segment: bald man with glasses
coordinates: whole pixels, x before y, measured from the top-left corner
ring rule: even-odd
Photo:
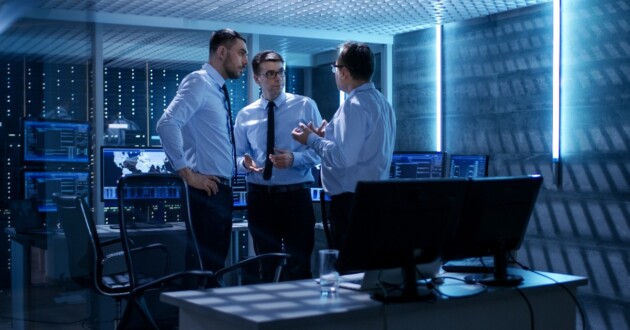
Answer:
[[[375,64],[374,55],[368,45],[349,41],[340,46],[337,59],[331,66],[338,89],[346,93],[348,97],[337,110],[329,124],[325,122],[321,125],[307,124],[300,124],[293,130],[292,135],[297,141],[314,149],[321,158],[322,168],[321,175],[323,188],[332,198],[330,210],[334,247],[341,249],[344,245],[354,201],[356,185],[360,181],[388,180],[396,133],[396,118],[394,110],[382,93],[376,89],[372,80]]]

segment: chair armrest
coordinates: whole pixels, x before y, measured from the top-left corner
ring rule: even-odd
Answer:
[[[194,287],[186,288],[177,288],[180,289],[203,289],[209,287],[216,287],[215,277],[215,273],[211,271],[195,270],[188,271],[184,271],[170,274],[167,275],[136,286],[132,291],[131,294],[137,296],[142,295],[147,290],[157,288],[164,288],[168,284],[177,280],[184,279],[188,277],[196,281]],[[211,286],[207,285],[212,282]]]
[[[285,253],[267,253],[265,254],[261,254],[244,260],[234,264],[228,266],[216,271],[215,275],[219,286],[224,286],[222,278],[225,274],[238,269],[243,268],[250,264],[273,259],[277,260],[276,263],[276,270],[274,275],[273,282],[278,282],[281,274],[282,267],[286,264],[287,260],[292,255]]]

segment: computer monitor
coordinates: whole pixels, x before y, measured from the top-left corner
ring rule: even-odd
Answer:
[[[471,155],[453,154],[450,156],[449,169],[449,173],[448,177],[461,177],[463,178],[470,177],[474,178],[479,177],[484,177],[488,176],[489,155]]]
[[[117,198],[116,188],[118,179],[123,176],[134,173],[172,173],[173,169],[163,149],[158,147],[117,147],[103,146],[101,149],[101,170],[102,200],[107,201],[115,201]]]
[[[23,120],[23,139],[24,143],[23,152],[23,157],[25,162],[64,162],[76,164],[86,164],[90,161],[88,155],[90,136],[90,125],[86,122],[62,121],[51,121]]]
[[[65,195],[89,196],[90,189],[89,178],[89,173],[81,171],[25,171],[24,174],[24,185],[25,199],[31,199],[35,200],[38,212],[57,212],[56,206],[52,199],[53,192],[59,192]]]
[[[492,285],[516,285],[523,279],[518,276],[507,273],[507,257],[509,252],[519,249],[525,235],[531,214],[534,208],[543,179],[539,174],[531,176],[501,177],[475,178],[470,179],[468,196],[462,210],[460,220],[454,235],[442,253],[442,260],[445,261],[476,257],[489,256],[494,256],[494,274],[488,274],[480,281]]]
[[[390,169],[390,178],[403,178],[407,179],[426,178],[437,178],[444,177],[444,173],[445,153],[437,151],[397,151],[399,152],[394,152]]]
[[[468,183],[466,179],[452,179],[426,179],[359,182],[356,189],[356,197],[345,243],[341,248],[337,266],[340,272],[344,273],[395,268],[403,268],[403,283],[398,293],[392,292],[386,297],[375,296],[376,299],[397,300],[413,300],[418,298],[415,273],[417,264],[431,263],[440,257],[445,244],[453,234],[466,193]]]
[[[245,174],[237,174],[235,178],[234,184],[232,188],[233,188],[233,205],[235,209],[245,209],[247,205],[247,190]]]

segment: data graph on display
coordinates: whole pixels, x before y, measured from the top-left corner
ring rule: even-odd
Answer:
[[[394,152],[390,169],[390,178],[395,179],[435,178],[444,177],[444,169],[445,153],[437,151],[403,151],[398,152]]]
[[[465,178],[470,177],[475,178],[488,176],[489,156],[487,155],[464,155],[454,154],[450,156],[449,169],[449,177],[454,178],[454,177]]]
[[[23,120],[23,139],[24,143],[23,156],[25,162],[46,163],[51,162],[81,164],[88,164],[89,160],[88,154],[90,135],[90,125],[86,122],[62,121],[45,121]]]
[[[54,171],[24,171],[24,185],[25,199],[31,199],[35,200],[39,212],[53,212],[57,211],[56,206],[52,199],[52,194],[56,192],[66,195],[89,196],[90,192],[89,175],[88,171],[66,171],[60,172]]]

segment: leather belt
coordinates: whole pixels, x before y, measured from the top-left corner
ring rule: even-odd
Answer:
[[[220,184],[230,187],[232,186],[232,180],[227,178],[219,177],[217,176],[218,179]]]
[[[257,192],[278,193],[284,193],[296,191],[306,189],[310,189],[312,183],[308,182],[306,183],[302,183],[286,185],[268,185],[248,184],[248,192]]]

